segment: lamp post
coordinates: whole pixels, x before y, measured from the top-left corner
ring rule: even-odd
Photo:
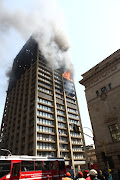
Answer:
[[[9,152],[9,154],[7,155],[11,156],[13,154],[7,149],[0,149],[3,151]]]
[[[104,141],[100,141],[98,140],[93,136],[94,137],[87,135],[89,134],[83,133],[84,134],[91,138],[95,141],[100,142],[98,143],[102,144],[105,155],[107,158],[107,154],[105,145]],[[107,160],[106,163],[107,161],[107,167],[109,170],[109,165]]]
[[[85,128],[89,129],[92,133],[93,135],[93,132],[91,128],[87,127],[83,127],[83,130]]]

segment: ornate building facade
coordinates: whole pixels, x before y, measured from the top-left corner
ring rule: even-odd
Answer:
[[[91,122],[94,134],[94,140],[96,149],[96,153],[98,165],[100,169],[104,169],[106,162],[107,161],[108,161],[109,167],[113,170],[113,174],[117,174],[118,169],[120,169],[120,50],[118,50],[101,62],[82,75],[83,78],[79,83],[85,86],[85,91],[88,108]]]

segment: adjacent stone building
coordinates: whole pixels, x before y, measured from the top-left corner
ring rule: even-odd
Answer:
[[[88,107],[91,122],[94,134],[94,140],[96,148],[96,153],[98,165],[100,169],[104,169],[105,165],[104,161],[106,161],[105,153],[106,153],[108,157],[109,167],[113,170],[113,174],[117,174],[118,168],[120,171],[120,50],[118,50],[104,60],[88,71],[82,75],[83,78],[79,83],[85,86],[85,91]],[[104,142],[104,144],[101,143]]]

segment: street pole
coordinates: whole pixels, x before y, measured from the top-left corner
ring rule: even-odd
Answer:
[[[93,137],[87,134],[82,131],[79,130],[79,133],[83,134],[91,138],[95,141],[100,142],[98,143],[102,144],[104,151],[106,158],[107,156],[106,149],[104,141],[103,142],[98,140],[93,136]],[[106,161],[107,163],[107,167],[109,170],[109,167],[108,160]],[[77,130],[79,127],[82,129],[83,129],[82,126],[81,126],[77,126]],[[93,133],[91,129],[87,127],[84,127],[90,129],[92,133]]]
[[[106,157],[107,155],[106,149],[104,141],[102,142],[96,139],[96,138],[89,135],[85,133],[82,133],[89,137],[93,139],[95,141],[100,142],[98,143],[102,144],[104,151]],[[107,167],[109,170],[109,165],[107,160]]]
[[[100,142],[98,143],[102,144],[105,155],[107,158],[107,154],[105,144],[103,140],[103,142],[98,140],[94,137],[91,136],[87,134],[82,131],[79,132],[91,138],[95,141]],[[107,162],[107,168],[109,169],[108,159]],[[82,127],[85,128],[90,129],[92,133],[93,133],[91,129],[87,127]],[[81,125],[80,128],[82,128]]]

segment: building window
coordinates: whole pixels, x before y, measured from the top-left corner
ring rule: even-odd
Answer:
[[[113,142],[120,141],[120,132],[117,124],[114,124],[109,126],[108,125],[109,129]]]
[[[106,87],[102,87],[104,88],[101,88],[101,92],[104,93],[108,92],[107,91]]]
[[[34,169],[34,162],[30,161],[22,161],[21,164],[21,171],[33,171]]]
[[[112,83],[108,84],[110,91],[112,88],[112,84],[110,84]]]
[[[99,95],[99,91],[96,91],[97,98]]]

